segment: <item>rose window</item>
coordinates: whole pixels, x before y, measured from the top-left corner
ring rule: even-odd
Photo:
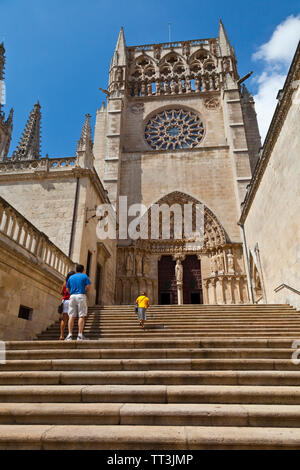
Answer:
[[[204,127],[198,115],[192,111],[188,111],[181,109],[169,109],[161,112],[152,117],[146,124],[145,133],[145,139],[152,149],[157,150],[166,150],[187,149],[199,146],[203,138],[204,132]]]

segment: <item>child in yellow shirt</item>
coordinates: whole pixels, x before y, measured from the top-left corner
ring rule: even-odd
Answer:
[[[138,314],[139,324],[143,329],[144,327],[144,323],[146,320],[146,313],[148,306],[149,308],[150,301],[145,292],[143,292],[136,300],[136,304],[138,308]]]

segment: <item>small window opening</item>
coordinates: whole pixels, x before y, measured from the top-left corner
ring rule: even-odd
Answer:
[[[25,320],[31,320],[32,318],[33,309],[22,305],[20,305],[19,311],[18,318],[21,318]]]

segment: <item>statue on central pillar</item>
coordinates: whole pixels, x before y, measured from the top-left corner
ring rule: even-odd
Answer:
[[[175,273],[177,285],[178,305],[182,305],[183,303],[183,267],[180,259],[177,259],[175,269]]]

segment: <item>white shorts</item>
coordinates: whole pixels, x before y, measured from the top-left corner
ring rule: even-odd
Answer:
[[[72,317],[76,318],[78,315],[81,319],[81,317],[85,317],[87,314],[88,309],[86,295],[84,294],[74,294],[70,296],[68,313],[70,317]]]
[[[68,314],[69,308],[69,300],[64,300],[63,303],[63,314]]]

